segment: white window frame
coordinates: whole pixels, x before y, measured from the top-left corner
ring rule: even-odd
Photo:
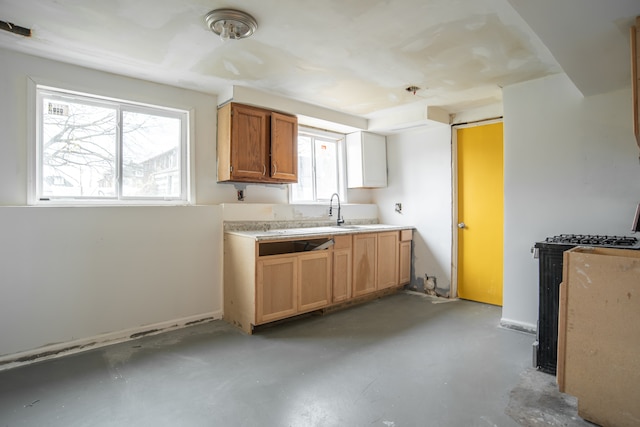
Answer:
[[[298,126],[298,135],[304,135],[314,137],[323,137],[329,139],[336,140],[337,148],[336,152],[337,154],[338,188],[337,192],[340,198],[341,203],[347,203],[346,170],[346,142],[345,144],[346,135],[342,133],[319,129],[306,126]],[[329,199],[319,199],[314,193],[314,200],[294,200],[292,187],[294,183],[289,186],[289,204],[325,204],[329,202]],[[313,173],[315,182],[315,157],[313,163]]]
[[[192,125],[192,115],[190,111],[182,109],[143,103],[120,99],[62,88],[58,86],[41,84],[29,79],[29,101],[33,103],[30,107],[32,121],[29,127],[30,148],[29,153],[29,176],[28,205],[172,205],[191,205],[193,199],[192,178],[190,154],[190,129]],[[117,176],[118,196],[111,198],[74,197],[44,197],[42,193],[43,167],[42,163],[43,113],[43,98],[50,96],[69,99],[88,104],[93,104],[111,107],[117,111],[117,132],[116,141],[117,161],[116,168]],[[122,177],[122,159],[121,155],[122,147],[122,111],[143,113],[180,119],[181,129],[179,154],[180,176],[180,193],[178,197],[127,197],[121,195]]]

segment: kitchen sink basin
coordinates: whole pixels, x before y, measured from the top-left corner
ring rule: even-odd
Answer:
[[[309,227],[307,228],[298,228],[280,229],[276,229],[270,230],[265,232],[265,234],[272,234],[276,235],[280,234],[285,235],[299,235],[310,234],[325,233],[334,231],[336,229],[333,227]]]
[[[363,230],[372,230],[386,228],[390,227],[388,225],[374,224],[364,224],[362,225],[349,225],[335,226],[332,228],[337,229],[343,229],[350,230],[348,229]]]
[[[302,228],[274,229],[263,232],[267,235],[300,236],[316,234],[329,234],[341,231],[346,232],[352,230],[371,230],[371,231],[383,229],[388,226],[377,224],[365,224],[361,225],[357,225],[325,226]]]

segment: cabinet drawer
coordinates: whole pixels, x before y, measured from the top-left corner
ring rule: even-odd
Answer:
[[[346,249],[351,248],[352,244],[352,236],[350,235],[342,235],[338,236],[334,236],[334,249]]]
[[[401,230],[400,233],[400,241],[411,241],[412,239],[413,230],[409,229],[410,230]]]

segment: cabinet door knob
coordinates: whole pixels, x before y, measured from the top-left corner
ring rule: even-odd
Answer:
[[[466,224],[463,222],[459,223],[458,222],[458,227],[459,229],[463,229],[466,228]]]
[[[274,161],[273,163],[273,174],[274,176],[277,172],[277,165]]]
[[[267,175],[266,174],[266,165],[263,164],[263,176]]]

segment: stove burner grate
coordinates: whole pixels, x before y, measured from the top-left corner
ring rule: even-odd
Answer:
[[[546,238],[545,243],[567,244],[596,246],[619,247],[633,247],[638,244],[638,239],[634,237],[624,236],[594,235],[565,234],[555,236]]]

